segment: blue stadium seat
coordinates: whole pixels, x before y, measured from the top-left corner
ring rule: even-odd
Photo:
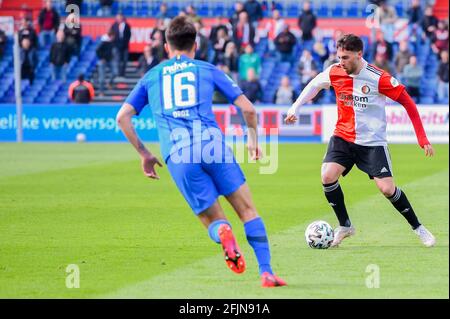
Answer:
[[[329,17],[329,9],[326,3],[322,3],[320,7],[316,10],[318,18],[319,17]]]
[[[287,16],[290,17],[298,17],[300,12],[298,4],[291,4],[287,9]]]
[[[200,16],[204,17],[208,16],[209,12],[209,8],[208,5],[204,4],[200,6],[197,10],[197,14]]]
[[[352,2],[349,7],[348,7],[346,12],[346,16],[350,18],[354,18],[359,17],[359,11],[358,4],[354,2]]]
[[[422,96],[419,103],[422,104],[434,104],[435,100],[434,97],[428,96]]]
[[[343,7],[341,3],[336,3],[335,7],[332,10],[332,17],[334,18],[338,18],[343,17],[343,11],[344,13]]]

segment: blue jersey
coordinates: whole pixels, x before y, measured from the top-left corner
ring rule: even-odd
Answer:
[[[138,115],[146,105],[150,106],[157,125],[162,156],[165,160],[181,146],[186,147],[191,146],[195,143],[194,132],[194,122],[201,123],[201,131],[213,127],[219,129],[212,108],[213,92],[218,89],[232,104],[241,93],[241,89],[224,73],[213,65],[206,62],[192,59],[182,55],[161,63],[146,73],[129,95],[125,102],[133,106]],[[189,132],[189,136],[175,141],[173,132],[178,128],[183,128]]]

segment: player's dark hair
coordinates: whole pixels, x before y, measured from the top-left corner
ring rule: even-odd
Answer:
[[[355,52],[363,51],[363,47],[364,47],[362,40],[357,36],[353,34],[346,34],[344,35],[338,39],[336,46],[336,48],[340,48],[344,50]]]
[[[191,50],[195,43],[196,35],[196,30],[194,25],[189,18],[180,16],[173,19],[170,24],[166,33],[166,39],[172,49],[183,51],[187,51]]]

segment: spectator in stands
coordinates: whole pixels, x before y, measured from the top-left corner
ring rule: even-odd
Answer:
[[[67,66],[70,61],[70,50],[65,42],[64,33],[62,30],[59,30],[56,35],[56,41],[52,45],[50,51],[50,62],[52,66],[52,79],[53,81],[57,80],[61,80],[66,83]]]
[[[114,58],[114,42],[113,44],[115,34],[110,30],[108,34],[104,34],[101,38],[101,40],[96,50],[96,52],[98,59],[98,76],[100,96],[104,95],[105,82],[106,74],[106,69],[109,68],[110,77],[108,83],[108,89],[112,88],[113,81],[117,74],[117,65],[113,62]]]
[[[245,53],[240,56],[239,61],[239,78],[242,80],[247,80],[248,70],[252,68],[254,72],[258,77],[261,71],[261,60],[258,54],[254,53],[252,45],[248,45],[245,49]]]
[[[171,17],[168,12],[168,8],[167,4],[163,2],[163,3],[160,4],[159,11],[155,18],[160,19],[164,19],[162,20],[169,19],[170,21]]]
[[[314,60],[313,60],[311,52],[307,50],[303,50],[302,55],[299,62],[298,69],[299,74],[301,79],[301,89],[303,89],[318,73],[318,68]]]
[[[293,52],[297,42],[296,37],[291,33],[289,29],[289,25],[286,24],[282,32],[275,38],[274,42],[277,50],[277,54],[278,58],[281,62],[288,62],[293,65],[293,58],[294,60]]]
[[[69,97],[73,103],[88,103],[94,98],[95,94],[94,88],[92,84],[84,79],[84,75],[80,73],[77,80],[72,83],[69,87],[68,92]]]
[[[35,70],[38,64],[38,56],[36,50],[31,46],[31,42],[29,38],[26,37],[22,39],[20,55],[21,67],[21,79],[29,79],[31,85],[33,83],[35,75]]]
[[[418,103],[420,98],[420,82],[423,75],[423,69],[417,62],[416,56],[412,55],[408,64],[404,67],[402,77],[403,83],[406,87],[407,91],[410,95],[412,97],[416,100],[416,103]]]
[[[438,99],[438,103],[448,103],[449,101],[449,56],[448,51],[445,50],[440,52],[440,58],[441,58],[438,70],[438,84],[437,91]]]
[[[389,5],[387,0],[381,1],[379,6],[375,9],[375,15],[378,19],[379,25],[384,36],[385,41],[391,44],[394,42],[395,23],[398,18],[395,8],[393,6]]]
[[[151,39],[154,40],[154,37],[157,32],[159,32],[161,33],[161,37],[164,44],[166,43],[165,34],[167,28],[170,22],[170,20],[166,19],[159,19],[158,18],[156,27],[153,30],[151,35]]]
[[[433,11],[433,7],[432,5],[428,5],[425,10],[425,14],[423,18],[421,23],[423,31],[425,31],[422,33],[424,40],[426,36],[426,38],[431,39],[434,35],[434,33],[437,27],[438,21],[438,19],[434,16]]]
[[[158,59],[154,56],[153,51],[154,51],[151,45],[145,45],[143,53],[140,57],[138,61],[138,66],[139,74],[141,77],[151,69],[159,63]]]
[[[378,32],[377,37],[377,41],[374,42],[373,47],[372,57],[374,57],[374,58],[378,55],[383,55],[384,57],[387,61],[391,61],[392,57],[392,44],[386,41],[383,33],[382,32]]]
[[[324,62],[323,66],[323,70],[325,70],[330,66],[336,63],[339,63],[339,58],[338,60],[336,52],[331,52],[328,57],[326,61]]]
[[[328,55],[332,54],[332,53],[336,54],[337,52],[336,44],[338,40],[338,39],[345,33],[341,30],[338,29],[334,31],[333,36],[331,39],[330,38],[326,44],[326,48]]]
[[[421,6],[420,0],[412,0],[411,7],[407,10],[408,20],[408,27],[409,41],[413,43],[417,46],[422,40],[422,30],[421,26],[423,18],[423,14]]]
[[[217,30],[216,40],[213,44],[214,54],[213,64],[217,65],[219,64],[223,64],[224,60],[225,50],[227,45],[230,41],[230,40],[226,31],[226,29],[222,28],[221,28]]]
[[[111,16],[112,14],[112,6],[114,1],[112,0],[99,0],[100,7],[97,12],[97,16],[105,17],[106,16]]]
[[[65,42],[69,50],[70,56],[79,56],[81,48],[82,42],[82,29],[79,18],[75,13],[70,13],[67,18],[64,27]]]
[[[157,30],[153,35],[151,44],[153,49],[153,53],[159,62],[161,62],[166,59],[168,58],[167,53],[164,48],[164,42],[163,33],[161,30]]]
[[[44,48],[54,42],[55,36],[60,24],[60,17],[57,11],[53,8],[51,0],[45,0],[45,7],[41,10],[38,18],[38,22],[40,27],[39,38],[40,45]]]
[[[195,55],[195,59],[206,61],[208,60],[208,38],[203,34],[202,29],[202,25],[200,21],[199,19],[199,21],[194,23],[195,28],[197,32],[196,35],[196,39],[197,49]]]
[[[197,22],[201,22],[201,17],[197,15],[195,7],[192,5],[188,5],[185,10],[186,11],[186,15],[190,18],[193,23]]]
[[[239,21],[239,16],[241,12],[245,11],[244,6],[244,5],[242,2],[238,1],[239,2],[235,2],[234,9],[234,11],[229,21],[232,26],[232,27],[234,30]]]
[[[281,18],[280,11],[275,9],[272,13],[272,18],[268,20],[268,21],[265,27],[267,34],[269,49],[270,52],[274,52],[276,48],[274,42],[275,38],[282,32],[285,26],[285,20]]]
[[[118,66],[118,77],[125,77],[126,66],[128,61],[129,53],[129,44],[131,36],[131,29],[124,16],[122,13],[116,14],[116,20],[111,27],[111,29],[114,34],[114,45],[116,52],[115,56],[116,60],[115,62]]]
[[[408,19],[408,24],[411,25],[415,24],[420,25],[422,21],[423,17],[423,14],[421,6],[420,0],[412,0],[411,2],[411,6],[409,7],[407,11]]]
[[[239,61],[239,57],[235,43],[230,41],[227,45],[225,51],[225,53],[223,59],[223,65],[227,67],[230,73],[230,75],[235,82],[238,82],[238,75],[239,67],[238,69]]]
[[[217,35],[220,29],[223,29],[227,35],[229,39],[232,37],[233,32],[233,28],[231,24],[229,23],[225,17],[219,17],[221,16],[217,17],[216,17],[215,21],[212,26],[210,31],[209,38],[210,43],[215,44],[217,41]]]
[[[5,32],[0,27],[0,60],[3,57],[5,48],[8,40]]]
[[[245,51],[245,48],[249,45],[253,47],[254,46],[255,30],[253,26],[249,22],[248,15],[246,11],[242,11],[239,15],[239,19],[233,30],[234,41],[236,44],[240,52]]]
[[[396,55],[394,61],[397,77],[399,77],[399,79],[402,83],[401,75],[403,72],[404,66],[408,64],[411,56],[412,54],[410,50],[409,49],[408,42],[405,40],[399,42],[399,50]]]
[[[256,103],[260,101],[261,101],[262,95],[262,89],[260,83],[258,79],[255,71],[252,67],[247,70],[247,75],[246,80],[242,80],[240,84],[240,88],[241,88],[244,94],[252,103]]]
[[[440,20],[439,19],[437,28],[434,33],[434,37],[432,47],[433,51],[438,55],[440,55],[440,51],[441,52],[445,50],[448,50],[449,46],[449,30],[448,25],[444,20]]]
[[[317,39],[314,43],[312,50],[313,59],[317,60],[315,61],[320,61],[320,64],[323,64],[328,57],[328,53],[322,39]]]
[[[297,96],[293,88],[290,83],[290,80],[288,76],[283,76],[281,79],[280,87],[276,90],[274,97],[273,103],[280,105],[290,105],[294,103],[296,99]]]
[[[385,55],[381,54],[377,54],[375,58],[374,65],[379,68],[389,73],[390,74],[395,74],[392,69],[390,64],[389,61],[386,60]]]
[[[304,49],[311,50],[314,42],[313,32],[317,24],[317,20],[315,15],[311,9],[311,5],[309,1],[305,1],[303,4],[303,9],[298,19],[298,25],[302,33],[301,37],[302,43]]]
[[[20,45],[25,37],[29,39],[31,43],[31,47],[32,47],[37,50],[38,48],[38,37],[36,32],[32,25],[32,21],[25,17],[21,19],[21,22],[20,27],[18,33],[19,41]]]
[[[249,21],[256,30],[258,23],[263,17],[263,13],[261,5],[258,1],[254,0],[247,0],[244,4],[244,10],[248,13],[249,19]]]

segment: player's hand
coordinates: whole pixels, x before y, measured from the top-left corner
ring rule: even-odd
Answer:
[[[260,148],[256,145],[255,147],[252,143],[248,143],[247,146],[250,156],[251,160],[258,160],[262,158],[262,152]]]
[[[289,109],[286,117],[284,121],[285,121],[286,124],[292,124],[296,122],[297,121],[297,117],[295,115],[295,109],[294,111],[291,107],[291,109]]]
[[[425,156],[430,157],[432,157],[434,154],[434,150],[431,144],[428,144],[424,145]]]
[[[145,176],[146,176],[153,179],[159,179],[159,177],[156,172],[154,166],[157,165],[161,167],[162,167],[162,165],[158,159],[154,156],[150,154],[141,157],[141,162],[143,171]]]

